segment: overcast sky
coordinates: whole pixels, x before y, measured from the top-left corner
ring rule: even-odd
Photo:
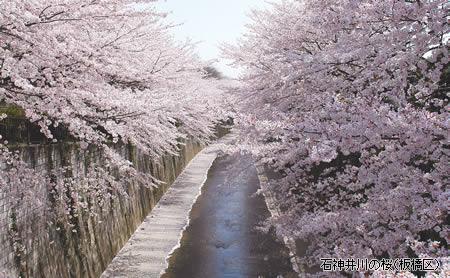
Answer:
[[[155,4],[158,10],[162,11],[169,12],[168,18],[169,22],[178,23],[183,23],[183,25],[178,27],[174,30],[174,34],[177,38],[182,40],[189,37],[196,41],[202,41],[198,46],[198,51],[201,57],[206,60],[220,58],[220,52],[218,47],[221,42],[234,42],[239,35],[245,31],[245,24],[250,21],[246,16],[251,9],[254,8],[267,6],[264,0],[160,0]],[[226,66],[227,61],[221,59],[216,67],[227,76],[234,77],[238,76],[238,71],[230,67]]]

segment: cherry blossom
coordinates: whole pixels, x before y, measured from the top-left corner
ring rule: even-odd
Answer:
[[[225,116],[218,107],[226,100],[222,94],[223,81],[208,78],[205,69],[209,64],[200,60],[191,41],[176,41],[169,32],[172,26],[162,22],[165,14],[155,10],[151,1],[122,0],[90,1],[66,0],[40,0],[22,1],[0,0],[0,103],[22,108],[27,120],[39,126],[42,133],[50,143],[60,142],[55,129],[62,129],[87,152],[94,147],[105,155],[101,165],[89,165],[84,174],[74,173],[70,165],[44,173],[37,172],[22,161],[19,153],[11,152],[6,142],[0,143],[0,193],[16,198],[10,204],[17,204],[16,211],[27,210],[36,206],[49,208],[52,214],[45,221],[70,225],[82,209],[94,215],[108,199],[118,195],[126,196],[126,180],[136,180],[145,186],[158,186],[160,181],[148,174],[139,172],[132,163],[119,154],[114,144],[129,144],[145,153],[155,162],[165,154],[177,155],[183,140],[189,138],[203,144],[209,143],[213,137],[215,124]],[[90,198],[95,201],[95,205],[86,201]],[[42,214],[49,212],[41,210]]]
[[[449,238],[448,215],[449,130],[448,81],[448,3],[444,1],[352,1],[348,0],[318,1],[287,0],[272,4],[270,9],[251,12],[253,23],[248,26],[248,31],[236,45],[224,45],[223,54],[245,69],[242,81],[244,85],[236,90],[235,107],[237,111],[236,120],[246,138],[242,140],[241,149],[250,150],[283,174],[283,178],[271,184],[271,188],[276,194],[282,215],[269,221],[281,235],[308,242],[308,251],[299,259],[305,264],[318,266],[321,258],[397,258],[415,256],[448,257],[447,245]],[[434,249],[413,249],[418,244],[427,244],[433,242]]]

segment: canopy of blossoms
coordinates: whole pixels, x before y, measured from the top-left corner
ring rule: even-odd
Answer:
[[[449,185],[449,58],[449,3],[443,0],[416,1],[326,0],[320,1],[286,0],[272,5],[271,9],[252,12],[253,23],[248,26],[248,31],[237,44],[224,46],[224,54],[246,70],[242,80],[244,84],[235,96],[236,120],[247,137],[241,141],[242,147],[257,154],[282,172],[283,179],[271,185],[283,214],[270,222],[280,234],[308,242],[309,250],[301,259],[304,264],[319,265],[321,258],[357,258],[448,257],[449,229],[448,225]]]

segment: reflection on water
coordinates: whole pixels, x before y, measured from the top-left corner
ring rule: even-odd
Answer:
[[[234,155],[221,157],[216,160],[211,168],[202,194],[198,199],[192,210],[190,226],[184,232],[180,248],[176,250],[170,260],[170,264],[163,278],[227,278],[250,277],[270,278],[279,277],[289,278],[297,276],[292,270],[288,256],[288,251],[281,242],[276,241],[273,234],[266,234],[256,230],[257,225],[270,215],[261,196],[251,196],[257,191],[259,184],[256,171],[250,158],[245,156]]]

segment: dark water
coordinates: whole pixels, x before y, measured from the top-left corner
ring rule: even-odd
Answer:
[[[249,157],[236,155],[219,157],[214,163],[208,174],[208,178],[201,195],[193,207],[190,224],[183,235],[181,247],[177,249],[171,258],[169,266],[163,278],[227,278],[250,277],[298,277],[293,271],[288,256],[288,251],[281,242],[276,240],[273,233],[269,234],[256,230],[257,225],[270,215],[265,204],[262,196],[251,196],[258,190],[259,184],[256,171]]]

